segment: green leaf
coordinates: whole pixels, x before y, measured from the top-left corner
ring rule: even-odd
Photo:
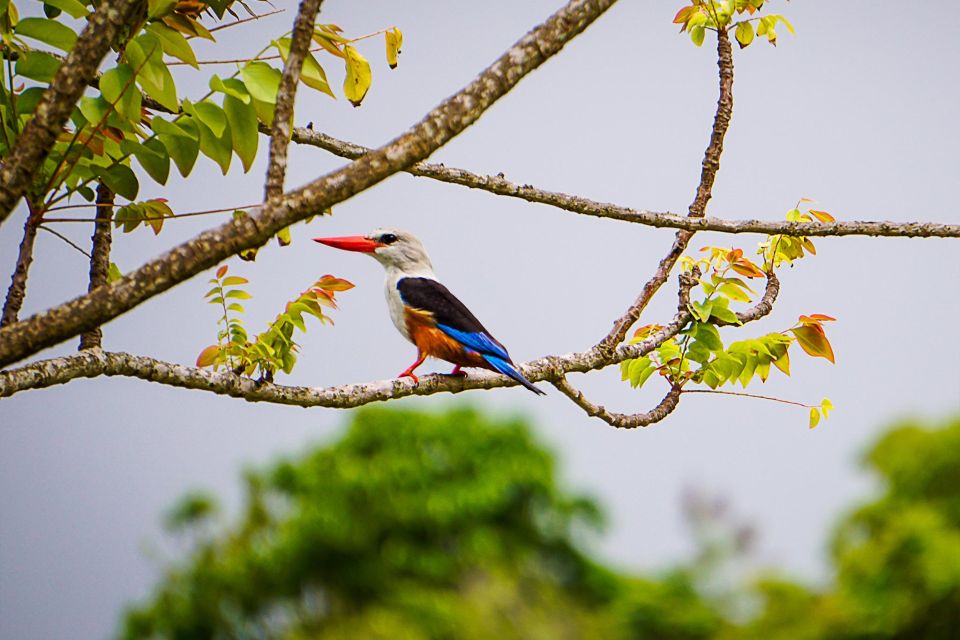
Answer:
[[[128,42],[125,52],[126,57],[134,69],[140,69],[135,81],[145,93],[171,112],[177,112],[180,108],[173,77],[168,68],[163,62],[159,41],[150,34],[143,34],[134,41]],[[151,53],[149,60],[146,56],[145,50]],[[141,46],[141,42],[146,42],[148,46]],[[152,43],[156,43],[155,49]]]
[[[722,351],[723,345],[719,332],[716,327],[710,324],[699,323],[695,325],[695,334],[696,339],[712,351]]]
[[[113,104],[116,111],[122,116],[132,122],[139,122],[141,118],[141,95],[134,85],[134,72],[129,65],[122,63],[116,67],[105,72],[102,76],[99,83],[100,91],[109,104]]]
[[[301,82],[312,88],[335,98],[335,95],[330,87],[324,69],[309,51],[304,59],[301,75]]]
[[[59,21],[36,17],[28,17],[20,20],[15,29],[16,36],[29,37],[42,42],[68,53],[76,44],[77,36],[74,31]]]
[[[276,95],[278,91],[282,73],[273,67],[263,62],[256,61],[247,64],[240,69],[241,76],[250,95],[257,100],[273,105],[276,103]]]
[[[687,350],[687,357],[696,362],[703,364],[707,363],[711,356],[711,351],[702,341],[694,341]]]
[[[754,354],[749,354],[744,356],[745,359],[743,368],[738,376],[738,380],[741,384],[745,389],[755,373],[758,362],[758,358]]]
[[[276,236],[280,246],[288,246],[292,241],[291,236],[290,227],[286,227],[277,232]]]
[[[165,16],[173,12],[178,0],[148,0],[148,16],[151,18],[156,18]]]
[[[249,282],[246,278],[238,276],[229,276],[222,281],[222,286],[232,286],[246,284]]]
[[[168,152],[162,142],[156,139],[150,139],[141,144],[131,140],[124,139],[120,146],[124,153],[133,155],[150,176],[160,184],[166,184],[169,174],[170,160]]]
[[[719,292],[732,300],[742,302],[750,302],[751,298],[739,287],[733,284],[726,283],[721,285],[718,289]]]
[[[195,68],[199,69],[194,51],[185,37],[179,32],[167,26],[161,22],[150,22],[144,29],[156,36],[160,41],[163,52],[176,58]]]
[[[77,0],[44,0],[44,4],[57,8],[65,12],[73,18],[78,19],[83,18],[89,15],[89,11],[82,3]]]
[[[243,89],[243,94],[246,98],[246,102],[236,97],[231,93],[224,95],[223,102],[223,109],[231,131],[231,139],[234,150],[241,161],[245,171],[249,171],[256,157],[259,140],[257,113],[255,108],[241,81],[235,79],[231,79],[224,82],[225,88],[238,93]]]
[[[107,284],[112,283],[122,279],[123,275],[118,266],[114,262],[110,262],[107,277]]]
[[[158,134],[158,139],[163,145],[177,166],[178,170],[183,177],[187,177],[190,173],[194,165],[199,153],[199,142],[189,136],[164,134]],[[155,125],[158,119],[154,117],[153,124]]]
[[[38,51],[29,51],[22,54],[17,61],[15,66],[16,74],[39,82],[46,83],[51,82],[60,65],[60,61],[49,53]]]
[[[690,306],[691,308],[691,312],[702,322],[707,322],[710,317],[713,305],[713,300],[708,300],[703,303],[696,301],[692,302]]]
[[[739,23],[738,24],[735,33],[735,37],[741,49],[750,45],[754,38],[754,31],[751,23],[744,21]]]
[[[223,175],[227,175],[232,158],[233,149],[230,128],[224,127],[223,136],[218,137],[202,122],[195,120],[199,130],[200,138],[199,143],[200,151],[213,160],[220,166]]]
[[[94,167],[94,173],[100,177],[113,192],[129,200],[134,200],[138,194],[139,188],[139,183],[134,172],[128,166],[120,164],[115,164],[107,168]]]
[[[45,89],[41,87],[32,87],[25,90],[17,96],[16,103],[16,111],[18,115],[27,115],[32,114],[35,110],[37,105],[45,92]]]
[[[199,118],[199,120],[211,130],[216,138],[222,138],[228,125],[227,119],[222,109],[214,103],[206,100],[193,104],[185,100],[183,103],[184,111]]]
[[[735,313],[728,309],[721,307],[718,305],[714,305],[711,311],[711,317],[715,318],[720,321],[727,322],[733,324],[742,324]]]
[[[232,298],[239,299],[248,299],[252,298],[251,294],[243,290],[239,289],[236,289],[229,291],[225,294],[224,298],[228,299]]]
[[[226,80],[221,79],[218,75],[215,74],[210,77],[209,86],[212,91],[226,94],[235,98],[246,104],[250,104],[251,100],[250,96],[245,86],[241,80],[234,78]]]
[[[372,81],[372,75],[369,63],[355,48],[346,44],[343,49],[346,71],[346,76],[344,82],[344,93],[350,102],[355,106],[359,106],[366,94]]]
[[[701,25],[691,27],[690,32],[691,41],[699,48],[703,43],[705,38],[705,27]]]

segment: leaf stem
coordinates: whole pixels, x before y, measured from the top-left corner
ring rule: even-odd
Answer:
[[[806,408],[814,408],[815,406],[796,401],[788,400],[771,396],[761,395],[742,392],[728,391],[705,389],[684,389],[681,393],[699,393],[710,394],[727,395],[768,400],[776,402],[798,406]]]

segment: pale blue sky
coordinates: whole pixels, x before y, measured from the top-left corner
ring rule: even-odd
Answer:
[[[802,410],[778,404],[721,397],[689,396],[670,419],[645,431],[620,432],[588,417],[553,389],[545,399],[517,389],[411,399],[397,404],[427,409],[468,401],[489,410],[524,412],[536,421],[544,441],[560,454],[566,482],[594,493],[610,511],[611,529],[596,545],[605,557],[634,569],[656,569],[681,559],[691,546],[678,509],[681,491],[691,485],[724,496],[759,529],[759,559],[812,579],[824,576],[824,538],[836,516],[873,486],[854,466],[858,453],[894,416],[938,416],[960,407],[960,350],[951,330],[958,318],[956,241],[846,238],[817,240],[818,255],[782,272],[782,293],[773,316],[743,331],[748,335],[789,327],[800,313],[825,312],[840,320],[829,328],[838,364],[795,356],[790,380],[776,374],[758,391],[807,402],[832,397],[837,413],[811,433]],[[0,638],[104,637],[113,629],[122,604],[144,596],[170,553],[159,525],[161,511],[188,488],[209,488],[236,505],[239,470],[335,437],[347,413],[256,404],[132,380],[102,378],[0,400]],[[893,2],[774,2],[770,6],[790,18],[798,35],[782,34],[776,50],[760,43],[736,54],[735,108],[710,215],[778,219],[803,195],[839,218],[959,221],[952,202],[958,178],[960,25],[950,19],[953,3],[924,2],[922,15]],[[673,232],[584,217],[402,174],[335,208],[335,217],[296,227],[291,248],[266,247],[254,265],[232,261],[232,270],[252,279],[249,326],[257,327],[320,274],[333,273],[359,285],[342,295],[335,328],[310,327],[291,384],[326,385],[391,377],[412,362],[414,350],[392,329],[382,296],[382,270],[374,261],[317,246],[309,237],[361,233],[384,224],[413,230],[426,243],[439,276],[509,348],[516,361],[586,348],[598,340],[635,296],[668,246]],[[709,43],[699,50],[669,22],[681,3],[624,1],[490,110],[479,122],[432,158],[447,164],[632,207],[683,212],[692,198],[716,100],[716,54]],[[322,16],[357,35],[395,24],[406,33],[399,69],[387,70],[379,40],[362,47],[374,65],[374,84],[361,109],[303,90],[296,121],[365,145],[380,145],[467,82],[519,36],[559,6],[559,2],[327,2]],[[215,336],[216,313],[202,301],[206,278],[198,277],[106,326],[104,346],[187,363]],[[250,173],[221,178],[211,162],[201,161],[191,180],[145,189],[143,196],[165,196],[176,211],[249,204],[262,196],[263,157]],[[80,256],[46,234],[40,236],[25,312],[32,313],[85,290],[86,266]],[[158,238],[144,231],[115,239],[115,260],[127,271],[213,222],[206,218],[170,222]],[[630,390],[615,369],[575,379],[595,400],[621,412],[648,409],[661,389]],[[292,151],[287,186],[302,184],[343,162],[315,148]],[[222,35],[232,50],[264,42],[288,28],[291,13]],[[12,269],[23,212],[0,228],[0,268]],[[666,290],[646,312],[649,323],[668,317],[676,301]],[[702,235],[691,246],[731,243],[751,249],[760,238]],[[90,231],[76,226],[63,230],[85,245]],[[333,81],[342,73],[325,57]],[[48,352],[68,353],[74,342]]]

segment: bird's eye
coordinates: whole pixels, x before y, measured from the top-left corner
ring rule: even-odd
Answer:
[[[385,233],[380,238],[380,242],[383,244],[388,245],[393,243],[397,241],[398,239],[396,235],[391,233]]]

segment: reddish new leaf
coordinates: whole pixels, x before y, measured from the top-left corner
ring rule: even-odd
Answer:
[[[211,366],[216,363],[220,353],[220,345],[211,345],[201,351],[197,359],[196,364],[197,367],[204,367]]]
[[[351,289],[355,286],[350,282],[344,279],[338,278],[328,274],[323,276],[320,280],[317,281],[316,286],[329,291],[343,291]]]
[[[791,329],[790,330],[796,337],[802,349],[808,354],[814,357],[822,357],[835,364],[835,357],[831,346],[820,324],[806,325]]]

